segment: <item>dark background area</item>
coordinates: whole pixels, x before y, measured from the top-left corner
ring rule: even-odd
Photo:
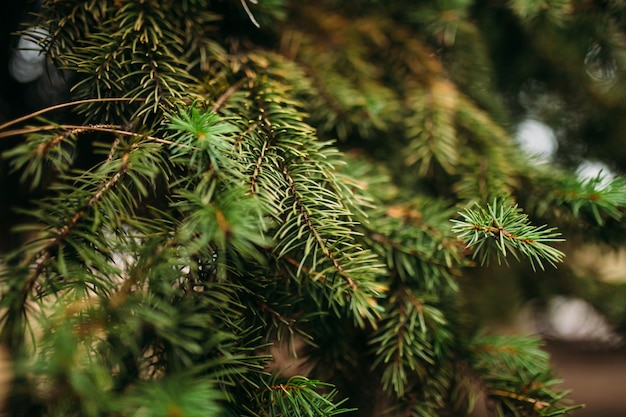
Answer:
[[[17,37],[15,33],[20,29],[20,22],[26,18],[28,11],[34,6],[34,1],[20,1],[16,2],[4,2],[0,8],[0,123],[4,123],[28,112],[27,98],[31,93],[33,86],[28,84],[21,85],[12,78],[9,73],[9,64],[10,54],[14,49]],[[23,201],[25,197],[16,178],[10,175],[10,168],[0,155],[0,251],[6,250],[16,245],[17,243],[10,232],[14,220],[12,208]],[[9,148],[20,138],[9,137],[0,139],[0,153]]]

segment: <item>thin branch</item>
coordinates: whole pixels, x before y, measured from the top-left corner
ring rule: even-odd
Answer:
[[[95,131],[118,134],[125,136],[146,138],[159,143],[171,145],[177,144],[175,142],[170,140],[160,138],[149,135],[128,131],[121,128],[121,126],[115,125],[100,124],[96,125],[80,125],[60,124],[58,125],[51,125],[39,126],[13,130],[4,132],[0,132],[0,138],[51,130],[60,129],[65,129],[69,131],[68,135],[90,131]],[[176,145],[181,146],[187,146],[180,144]],[[63,137],[67,136],[59,135]]]
[[[487,396],[494,396],[513,399],[519,401],[528,403],[533,405],[536,410],[540,410],[550,406],[550,402],[543,401],[527,396],[503,390],[497,389],[492,389],[487,391]]]
[[[250,190],[252,194],[256,194],[256,184],[263,160],[265,157],[266,152],[268,148],[268,142],[264,141],[259,157],[256,164],[255,163],[255,168],[250,181]]]
[[[64,103],[59,104],[48,107],[23,116],[0,125],[0,131],[10,126],[17,124],[21,122],[38,116],[45,113],[52,111],[57,110],[68,107],[89,103],[105,102],[116,101],[146,101],[142,98],[98,98],[96,99],[87,99]],[[0,136],[0,137],[4,137],[4,135]]]
[[[245,78],[243,78],[232,85],[217,99],[215,103],[211,109],[211,113],[212,112],[216,113],[225,103],[228,98],[238,90],[239,90],[246,80],[247,81],[249,80]]]
[[[248,6],[246,0],[240,0],[241,3],[245,11],[253,24],[258,28],[260,28],[260,25],[256,20],[254,16]],[[254,0],[250,0],[255,4],[256,4],[256,1]]]

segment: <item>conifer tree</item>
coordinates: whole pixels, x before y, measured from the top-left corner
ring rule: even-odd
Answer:
[[[11,232],[22,242],[1,255],[0,342],[10,352],[14,374],[6,407],[11,416],[401,416],[462,416],[483,396],[494,416],[559,416],[578,408],[561,389],[538,337],[490,335],[473,312],[476,278],[483,271],[521,277],[532,287],[579,295],[595,305],[623,332],[626,326],[618,288],[576,274],[564,261],[564,249],[589,241],[623,242],[626,195],[623,178],[579,180],[571,169],[586,153],[609,161],[618,173],[626,160],[624,150],[612,147],[623,130],[626,89],[625,1],[557,0],[490,2],[463,0],[397,1],[173,0],[44,0],[36,12],[25,17],[22,32],[50,64],[43,76],[65,79],[64,99],[0,125],[3,182],[17,181],[32,196],[27,203],[3,202],[21,219]],[[554,164],[539,163],[522,153],[512,137],[517,122],[531,115],[553,126],[562,144]],[[276,365],[280,354],[304,359],[296,370]],[[601,137],[606,146],[588,147]]]

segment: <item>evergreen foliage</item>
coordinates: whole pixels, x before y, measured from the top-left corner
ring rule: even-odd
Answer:
[[[486,397],[494,416],[558,416],[576,409],[559,388],[539,338],[486,335],[471,311],[473,300],[464,289],[491,258],[506,264],[512,256],[531,269],[554,268],[577,279],[563,260],[561,238],[624,242],[625,179],[579,181],[571,168],[584,154],[561,147],[557,165],[540,164],[521,153],[512,136],[516,120],[540,116],[574,142],[599,123],[607,108],[618,116],[626,109],[624,24],[626,5],[623,1],[534,1],[484,2],[465,0],[391,1],[183,0],[46,0],[27,23],[46,30],[30,32],[68,83],[72,99],[0,125],[0,139],[20,137],[14,146],[6,146],[1,161],[36,198],[16,209],[23,220],[14,230],[24,243],[2,255],[0,266],[0,342],[11,351],[15,372],[8,409],[12,416],[276,416],[393,415],[429,417],[467,415],[479,395]],[[290,346],[289,354],[307,357],[306,372],[272,368],[272,345]],[[611,290],[580,293],[596,306]],[[617,136],[624,119],[603,128],[602,137]],[[605,308],[608,319],[624,324],[619,310]],[[615,153],[615,169],[625,166],[626,154]],[[537,103],[521,109],[517,96]],[[572,84],[582,88],[570,97]],[[551,279],[533,274],[531,280]]]

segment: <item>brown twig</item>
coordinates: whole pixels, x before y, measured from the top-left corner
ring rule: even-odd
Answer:
[[[96,99],[89,99],[79,100],[71,102],[63,103],[51,106],[34,112],[10,121],[0,125],[0,131],[8,127],[19,123],[26,120],[36,117],[40,115],[48,112],[82,104],[102,102],[121,101],[146,101],[142,98],[98,98]]]

